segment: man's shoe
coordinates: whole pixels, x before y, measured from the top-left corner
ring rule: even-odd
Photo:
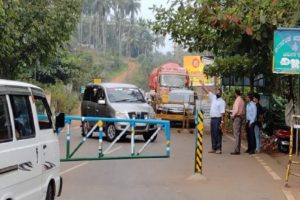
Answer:
[[[249,153],[250,155],[255,154],[255,151],[249,151]]]
[[[222,151],[220,150],[218,150],[214,153],[218,154],[222,154]]]
[[[229,154],[234,155],[240,155],[240,152],[232,152]]]
[[[216,150],[211,150],[209,151],[207,152],[209,153],[216,153]]]

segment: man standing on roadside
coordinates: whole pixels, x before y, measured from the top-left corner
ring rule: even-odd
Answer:
[[[216,94],[214,94],[205,88],[204,84],[202,82],[202,88],[209,96],[209,98],[211,102],[210,114],[211,120],[210,131],[211,129],[211,134],[212,150],[208,152],[211,153],[221,154],[222,152],[222,133],[221,129],[224,124],[225,104],[225,102],[222,97],[221,98],[222,94],[221,88],[217,90]]]
[[[233,119],[233,134],[235,139],[235,143],[234,150],[235,151],[231,152],[231,155],[238,155],[240,154],[241,140],[241,132],[242,120],[245,113],[245,104],[243,99],[242,99],[240,90],[236,89],[238,90],[235,90],[235,97],[236,97],[235,101],[233,105],[233,108],[231,116]]]
[[[248,148],[246,151],[246,153],[253,154],[255,154],[256,145],[254,129],[255,125],[256,118],[257,112],[257,108],[254,102],[253,103],[253,98],[252,94],[248,94],[246,97],[247,104],[246,109],[246,121],[247,119],[246,128],[248,144]]]
[[[255,134],[256,144],[256,150],[255,150],[258,154],[260,151],[261,147],[260,134],[260,130],[262,126],[263,110],[263,109],[259,101],[260,101],[260,95],[256,93],[255,93],[253,97],[253,100],[256,105],[257,109],[257,114],[255,124],[254,130]]]

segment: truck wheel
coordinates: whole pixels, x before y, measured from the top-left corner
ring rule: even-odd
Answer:
[[[86,122],[82,122],[82,136],[85,137],[88,133],[90,131],[89,124]],[[93,135],[93,132],[89,137],[90,139]]]
[[[154,133],[156,130],[152,130],[154,131],[150,131],[148,132],[143,134],[143,137],[145,141],[148,141]],[[153,142],[156,140],[157,136],[157,135],[150,141]]]
[[[106,128],[106,137],[109,142],[115,141],[114,140],[118,135],[119,133],[116,129],[114,125],[115,124],[109,123]]]
[[[55,196],[54,192],[55,192],[53,184],[49,183],[47,190],[46,196],[46,200],[54,200],[54,196]]]

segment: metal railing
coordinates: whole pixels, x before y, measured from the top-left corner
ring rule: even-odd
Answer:
[[[102,160],[125,159],[130,159],[153,158],[166,158],[170,157],[170,122],[166,120],[156,120],[146,119],[148,120],[140,119],[126,119],[112,118],[92,117],[66,116],[65,119],[67,127],[66,140],[66,157],[61,159],[61,161],[72,161],[95,160]],[[81,140],[73,150],[71,150],[71,136],[72,138],[71,129],[71,123],[75,120],[85,122],[97,122],[92,128]],[[98,157],[74,157],[75,154],[79,149],[87,140],[87,139],[96,129],[99,132],[98,137],[99,142],[98,149]],[[141,123],[146,124],[157,124],[157,129],[138,151],[134,150],[136,149],[135,140],[136,131],[135,129],[136,125]],[[103,129],[104,123],[121,123],[127,123],[127,126],[123,129],[109,146],[104,150],[103,147],[103,136],[104,132]],[[108,156],[106,155],[117,141],[121,139],[121,137],[128,133],[130,131],[131,140],[130,138],[131,148],[129,156]],[[163,131],[165,135],[165,154],[159,155],[142,155],[143,151],[148,147],[150,142],[155,138],[160,131]]]

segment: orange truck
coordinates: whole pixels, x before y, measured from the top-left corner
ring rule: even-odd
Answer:
[[[170,63],[165,63],[153,69],[149,77],[148,83],[150,90],[151,98],[151,102],[153,107],[157,114],[157,118],[164,119],[172,121],[177,121],[182,122],[183,127],[184,127],[188,119],[193,120],[194,116],[193,114],[189,115],[185,112],[186,103],[182,101],[174,101],[170,98],[170,94],[172,90],[184,89],[188,91],[189,81],[189,77],[187,72],[185,68],[176,63]],[[183,112],[173,112],[167,108],[170,104],[174,105],[175,104],[183,106]],[[182,97],[183,100],[186,97]]]

